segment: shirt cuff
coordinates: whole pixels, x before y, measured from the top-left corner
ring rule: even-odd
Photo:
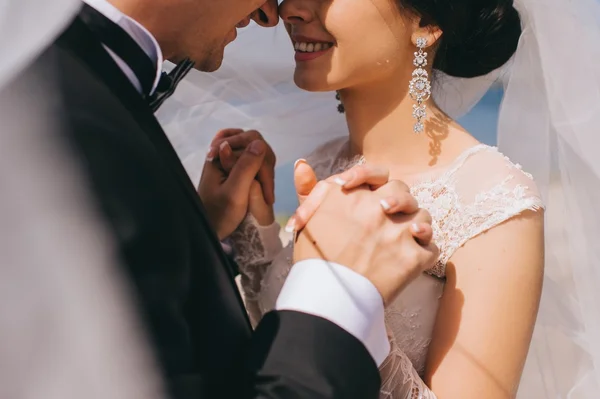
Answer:
[[[291,310],[318,316],[333,322],[361,341],[374,359],[377,365],[381,365],[390,352],[390,346],[385,326],[383,301],[379,292],[368,279],[344,266],[318,259],[310,259],[299,262],[293,266],[283,286],[276,303],[276,310]]]

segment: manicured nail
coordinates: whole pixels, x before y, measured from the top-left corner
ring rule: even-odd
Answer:
[[[350,182],[355,177],[354,172],[348,171],[347,171],[337,176],[334,180],[335,183],[341,185],[339,186],[344,186]]]
[[[387,211],[391,209],[391,205],[385,199],[381,199],[380,202],[381,205],[384,210]]]
[[[220,145],[219,148],[221,151],[225,149],[229,145],[227,141],[223,141]]]
[[[254,155],[258,156],[262,155],[265,149],[263,142],[260,140],[254,140],[248,147],[248,151]]]
[[[295,170],[298,164],[301,163],[307,163],[306,160],[301,158],[301,159],[296,160],[294,164],[294,170]]]
[[[418,234],[422,231],[420,227],[417,223],[413,223],[411,227],[412,227],[414,233]]]
[[[293,233],[295,230],[295,220],[293,217],[289,219],[285,227],[285,231],[288,233]]]
[[[212,162],[214,160],[213,149],[214,148],[210,147],[207,153],[206,160],[208,162]]]
[[[334,183],[337,184],[342,187],[347,184],[347,181],[342,179],[343,178],[337,177],[335,178],[334,179]]]

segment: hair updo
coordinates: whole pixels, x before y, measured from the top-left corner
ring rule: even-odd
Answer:
[[[398,0],[403,7],[408,9],[421,17],[421,26],[434,25],[444,31],[439,41],[433,67],[452,76],[469,78],[484,75],[504,65],[516,51],[521,31],[521,22],[518,12],[513,6],[513,0]]]

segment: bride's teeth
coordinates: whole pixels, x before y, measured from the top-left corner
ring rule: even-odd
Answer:
[[[297,51],[306,52],[314,52],[323,51],[329,49],[332,45],[333,44],[323,42],[319,43],[296,42],[294,45],[294,49]]]

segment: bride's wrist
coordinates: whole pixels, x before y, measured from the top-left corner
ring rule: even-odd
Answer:
[[[254,210],[250,213],[255,219],[258,225],[263,227],[267,227],[272,225],[275,221],[274,210],[272,206],[271,206],[258,210]]]

